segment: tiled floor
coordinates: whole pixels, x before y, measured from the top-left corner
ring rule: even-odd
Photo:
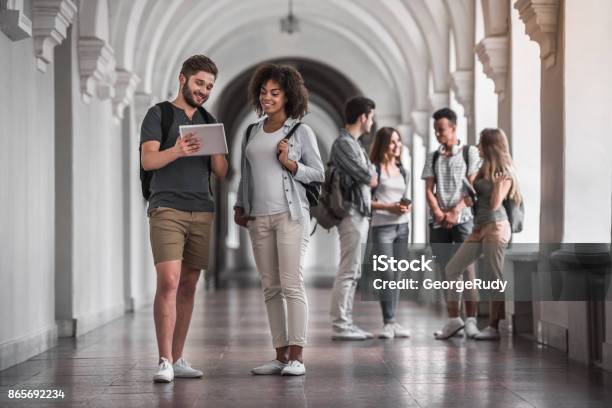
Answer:
[[[496,407],[612,407],[612,374],[577,363],[569,362],[563,354],[522,339],[505,339],[500,343],[475,342],[458,339],[447,342],[433,341],[432,333],[444,319],[430,308],[401,302],[401,321],[412,330],[412,338],[392,341],[334,342],[330,340],[328,312],[330,290],[310,289],[310,322],[309,345],[304,354],[308,373],[305,377],[254,377],[248,372],[251,367],[273,357],[261,293],[258,289],[233,289],[205,295],[197,304],[188,341],[186,357],[196,366],[205,369],[204,379],[182,379],[170,384],[155,384],[150,380],[157,358],[151,308],[115,321],[76,340],[62,340],[58,346],[0,374],[0,407],[86,406],[91,407],[292,407]],[[62,389],[66,396],[63,400],[8,400],[8,391],[18,389]],[[375,330],[381,326],[378,304],[373,302],[358,302],[356,313],[358,322],[362,327]]]

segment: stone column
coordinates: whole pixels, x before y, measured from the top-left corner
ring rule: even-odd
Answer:
[[[427,220],[428,214],[425,196],[425,182],[421,180],[421,176],[427,153],[427,141],[429,134],[429,122],[430,116],[428,111],[422,110],[417,111],[413,111],[411,115],[411,126],[413,130],[410,146],[410,150],[412,154],[412,167],[411,171],[413,175],[412,192],[413,209],[412,214],[412,225],[413,229],[412,236],[412,242],[417,243],[423,243],[427,242]]]
[[[612,200],[612,163],[608,156],[612,148],[612,141],[599,127],[609,120],[609,107],[612,103],[612,78],[609,73],[612,55],[608,39],[612,37],[610,21],[612,3],[604,0],[593,0],[587,5],[580,2],[553,0],[518,0],[515,5],[525,25],[527,34],[540,45],[541,67],[542,155],[540,242],[609,243]],[[584,302],[557,305],[567,317],[568,354],[571,358],[586,362],[592,359],[588,345],[594,340],[591,321]],[[612,369],[612,334],[608,328],[603,346],[604,365]],[[601,250],[606,253],[610,250],[607,243]],[[609,313],[605,321],[610,325],[612,317]],[[606,305],[606,312],[612,312],[612,307]]]

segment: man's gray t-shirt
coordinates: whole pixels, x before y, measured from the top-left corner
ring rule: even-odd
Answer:
[[[161,207],[167,207],[183,211],[214,212],[214,202],[211,196],[209,188],[210,156],[195,156],[193,157],[182,157],[168,164],[164,167],[154,171],[150,186],[151,194],[149,201],[149,209]],[[199,111],[195,112],[191,121],[183,110],[172,105],[173,113],[173,121],[166,140],[160,147],[160,151],[174,146],[179,134],[179,126],[184,125],[205,124],[206,122]],[[141,144],[148,141],[162,141],[161,117],[161,108],[156,105],[149,109],[143,121],[141,129]]]

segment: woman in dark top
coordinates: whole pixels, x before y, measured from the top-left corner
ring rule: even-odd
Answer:
[[[461,280],[461,272],[482,254],[484,254],[484,264],[491,280],[503,280],[503,269],[505,250],[511,236],[511,227],[503,204],[504,200],[513,200],[517,207],[522,200],[516,175],[508,145],[507,137],[501,129],[488,128],[483,130],[480,135],[479,149],[483,162],[474,182],[476,194],[474,229],[472,233],[464,242],[448,264],[446,268],[446,275],[448,280],[455,281]],[[493,300],[490,306],[489,325],[473,338],[480,340],[498,340],[500,336],[498,325],[505,313],[503,300]]]

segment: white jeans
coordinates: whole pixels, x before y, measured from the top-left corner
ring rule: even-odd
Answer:
[[[338,272],[333,285],[331,309],[332,324],[334,329],[341,330],[349,330],[353,323],[352,314],[356,287],[361,275],[362,254],[362,245],[366,243],[369,224],[368,218],[356,213],[344,217],[342,221],[338,226],[338,230],[340,237],[340,263]]]
[[[290,219],[289,211],[281,214],[266,216],[257,216],[254,221],[249,221],[248,226],[257,268],[259,270],[274,348],[284,347],[290,345],[304,346],[306,342],[306,334],[308,319],[308,308],[302,268],[304,256],[309,242],[309,218],[304,217],[301,223]]]

